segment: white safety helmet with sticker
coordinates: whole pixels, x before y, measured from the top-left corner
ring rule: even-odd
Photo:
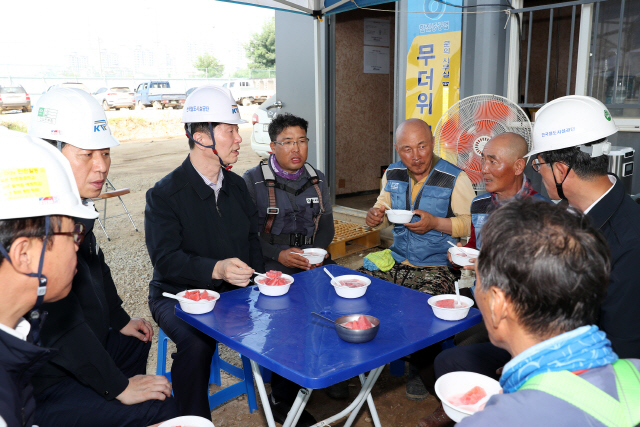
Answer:
[[[61,153],[48,143],[32,136],[0,127],[0,220],[56,215],[93,219],[97,218],[98,214],[95,210],[82,204],[74,176],[68,161]]]
[[[111,133],[105,113],[98,101],[89,94],[79,89],[63,87],[54,89],[42,95],[34,106],[28,130],[30,135],[45,139],[60,141],[74,146],[81,149],[92,150],[105,149],[120,145],[118,141]]]
[[[239,109],[229,89],[216,86],[203,86],[198,88],[190,94],[185,103],[183,110],[182,123],[214,123],[237,124],[247,123],[246,120],[241,119]]]
[[[588,146],[584,145],[606,138],[616,133],[618,129],[605,105],[597,99],[586,96],[571,95],[559,98],[544,105],[536,114],[535,122],[533,128],[532,149],[526,156],[531,157],[544,152],[579,146],[580,150],[594,157],[609,154],[611,144],[607,140]]]

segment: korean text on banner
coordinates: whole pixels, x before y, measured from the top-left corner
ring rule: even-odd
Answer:
[[[420,11],[424,13],[410,13],[408,17],[407,44],[408,48],[407,57],[406,90],[406,118],[420,118],[427,122],[433,129],[447,109],[459,100],[460,90],[461,38],[462,15],[458,13],[461,9],[432,0],[409,0],[409,11]],[[451,0],[447,2],[454,5],[462,5],[462,0]]]

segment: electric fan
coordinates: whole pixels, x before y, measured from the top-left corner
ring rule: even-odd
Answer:
[[[532,127],[528,118],[521,108],[504,97],[490,94],[480,94],[461,99],[446,111],[437,124],[434,133],[434,153],[440,157],[461,168],[466,172],[470,179],[476,192],[483,191],[485,187],[481,169],[481,154],[486,142],[497,135],[508,132],[516,133],[524,137],[530,150],[531,144]]]

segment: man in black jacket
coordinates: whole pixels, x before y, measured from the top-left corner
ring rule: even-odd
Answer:
[[[242,140],[238,132],[238,124],[245,123],[227,89],[211,86],[204,86],[191,93],[184,106],[183,119],[189,140],[190,152],[184,162],[146,193],[145,226],[147,248],[154,268],[149,294],[149,305],[154,319],[177,347],[172,366],[172,385],[181,415],[195,415],[211,419],[208,401],[208,382],[212,357],[215,351],[216,341],[174,316],[175,300],[161,296],[163,292],[174,294],[187,289],[211,289],[220,293],[248,285],[254,271],[265,272],[258,234],[258,219],[257,212],[242,178],[228,170],[230,165],[237,161],[239,145]]]
[[[73,216],[88,219],[98,217],[95,211],[82,206],[72,173],[65,158],[41,140],[0,127],[0,426],[33,426],[35,406],[30,380],[35,371],[56,354],[55,350],[34,345],[28,337],[37,338],[42,312],[37,310],[43,302],[52,302],[64,298],[70,291],[76,264],[76,252],[82,239],[82,227],[74,224]],[[23,316],[34,307],[28,321]]]
[[[42,344],[59,350],[57,355],[37,372],[33,381],[37,404],[36,421],[41,427],[69,425],[104,426],[145,426],[157,423],[177,415],[177,409],[171,395],[171,386],[164,376],[145,375],[147,358],[153,333],[151,325],[147,320],[130,317],[123,308],[109,269],[93,232],[94,220],[80,220],[86,228],[85,238],[78,251],[78,266],[71,293],[65,299],[42,307],[49,313],[41,331]],[[96,100],[82,90],[68,88],[58,88],[42,96],[36,105],[36,111],[42,111],[41,115],[33,115],[29,129],[30,135],[58,139],[48,141],[59,149],[69,162],[83,203],[93,208],[92,198],[99,195],[106,180],[110,165],[110,148],[119,144],[110,133],[104,112]]]

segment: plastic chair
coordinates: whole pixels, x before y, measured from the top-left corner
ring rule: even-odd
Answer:
[[[247,399],[250,413],[258,409],[251,366],[249,359],[241,355],[243,368],[239,368],[220,358],[217,343],[216,344],[216,350],[212,360],[209,384],[215,384],[221,387],[221,369],[241,380],[240,381],[217,392],[208,396],[209,405],[211,410],[216,407],[234,398],[243,394],[247,394]],[[171,382],[171,372],[166,371],[167,342],[171,339],[159,328],[158,341],[158,353],[156,375],[163,375]]]
[[[105,190],[108,190],[91,200],[101,199],[105,202],[102,210],[97,209],[102,215],[102,219],[98,216],[98,221],[109,242],[110,238],[106,230],[106,219],[126,215],[128,216],[136,232],[139,232],[130,214],[121,198],[122,195],[130,194],[130,189],[125,188],[117,190],[107,177],[105,186]],[[125,212],[117,215],[107,216],[107,199],[117,197],[124,208]]]

